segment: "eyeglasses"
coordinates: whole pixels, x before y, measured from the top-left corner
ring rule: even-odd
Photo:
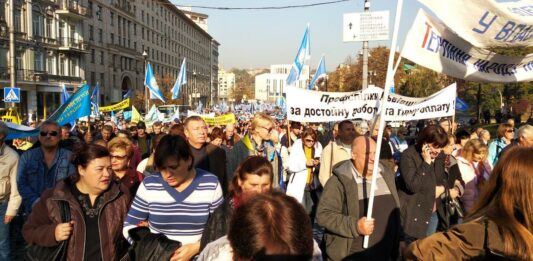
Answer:
[[[115,158],[121,160],[126,159],[127,157],[127,155],[110,155],[111,159]]]
[[[261,126],[259,126],[259,127],[264,129],[268,131],[268,133],[272,132],[273,128],[271,127],[272,128],[268,128]]]
[[[312,139],[304,139],[304,141],[309,143],[313,143],[316,141]]]
[[[514,130],[512,129],[507,129],[506,132],[509,133],[514,133]]]
[[[53,131],[49,132],[41,131],[40,134],[40,136],[45,137],[48,135],[51,135],[49,136],[54,137],[58,135],[58,132],[57,131]]]

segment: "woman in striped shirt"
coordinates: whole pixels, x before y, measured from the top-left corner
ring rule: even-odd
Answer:
[[[160,172],[146,177],[139,187],[126,219],[123,232],[128,239],[128,231],[146,221],[152,233],[162,233],[170,239],[182,242],[182,247],[176,250],[171,260],[189,260],[198,254],[200,245],[200,239],[206,222],[210,214],[223,202],[222,191],[221,187],[216,176],[204,170],[193,168],[193,156],[185,139],[180,136],[173,136],[167,135],[160,140],[155,152],[155,165]]]

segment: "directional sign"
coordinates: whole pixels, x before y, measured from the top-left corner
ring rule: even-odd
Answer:
[[[376,11],[378,12],[348,13],[344,14],[343,21],[343,42],[369,41],[388,40],[389,28],[389,11]]]
[[[20,88],[12,87],[5,87],[4,90],[4,102],[10,102],[19,103],[20,101]]]

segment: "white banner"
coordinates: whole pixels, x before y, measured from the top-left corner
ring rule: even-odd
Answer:
[[[441,23],[432,18],[422,10],[419,10],[418,14],[406,38],[402,52],[402,56],[418,64],[435,71],[449,75],[456,78],[464,79],[469,81],[488,82],[510,82],[529,81],[533,80],[533,54],[523,57],[512,57],[500,55],[486,50],[475,47],[459,37]]]
[[[462,38],[469,42],[476,47],[520,47],[533,46],[533,3],[529,0],[499,3],[493,0],[448,0],[444,1],[430,0],[419,0],[439,17],[442,21]]]
[[[344,120],[357,119],[369,120],[374,118],[380,106],[380,99],[383,94],[383,89],[376,87],[370,87],[362,91],[348,92],[324,92],[314,91],[292,87],[287,87],[287,116],[288,120],[301,122],[336,122]],[[386,121],[403,121],[453,116],[455,111],[456,85],[455,83],[428,97],[422,98],[413,98],[390,93],[384,116]]]
[[[428,97],[422,98],[413,98],[391,93],[388,98],[384,114],[387,121],[406,121],[424,119],[428,119],[451,116],[455,114],[456,83],[451,84],[451,85]]]

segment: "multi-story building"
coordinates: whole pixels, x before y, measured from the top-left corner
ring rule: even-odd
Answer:
[[[235,75],[236,74],[227,72],[222,68],[220,68],[218,72],[218,96],[219,100],[223,101],[227,101],[229,97],[229,96],[233,90],[235,85]]]
[[[111,103],[119,100],[130,88],[142,93],[143,87],[145,62],[150,62],[156,75],[160,77],[169,76],[173,79],[177,77],[183,58],[187,58],[188,83],[182,90],[181,97],[186,97],[184,102],[189,104],[196,103],[200,100],[206,105],[211,100],[213,65],[218,63],[218,43],[205,31],[192,21],[170,1],[164,0],[89,0],[88,5],[89,12],[93,13],[93,19],[89,20],[85,29],[86,38],[91,45],[87,61],[86,72],[87,79],[91,84],[100,83],[104,103]],[[215,51],[212,46],[217,46]]]
[[[208,15],[202,13],[194,12],[193,12],[191,7],[180,7],[179,9],[190,19],[198,25],[205,31],[208,32]]]
[[[270,69],[270,73],[266,73],[255,76],[255,99],[259,101],[270,102],[275,102],[276,99],[286,93],[285,84],[290,71],[292,65],[288,64],[284,64],[280,65],[271,65]],[[294,85],[299,88],[306,88],[309,82],[309,66],[305,65],[302,70],[300,78]]]
[[[138,94],[143,94],[145,62],[151,62],[155,75],[161,77],[165,75],[174,80],[178,74],[183,58],[187,57],[187,73],[188,83],[182,90],[181,97],[186,97],[182,102],[190,104],[201,100],[205,105],[212,99],[217,80],[219,43],[168,0],[15,0],[14,26],[16,31],[16,63],[17,87],[21,88],[22,100],[19,106],[22,113],[33,112],[41,119],[59,107],[60,85],[65,84],[71,90],[78,87],[85,81],[92,86],[100,85],[100,102],[105,105],[119,101],[128,90],[134,90]],[[9,86],[9,45],[7,0],[0,0],[0,87]],[[1,101],[0,106],[5,107]]]
[[[83,67],[85,56],[88,51],[88,46],[84,39],[83,31],[84,21],[91,18],[86,6],[81,1],[69,0],[39,0],[29,1],[15,0],[13,20],[14,24],[9,24],[9,11],[8,0],[0,0],[0,87],[10,86],[10,74],[15,72],[17,80],[17,87],[21,87],[21,102],[17,104],[22,115],[31,113],[39,118],[48,117],[59,105],[60,85],[65,84],[70,89],[74,89],[80,86],[85,76]],[[8,32],[10,26],[14,26],[16,43],[15,54],[16,69],[12,70],[9,65],[9,36]],[[0,107],[5,107],[4,103],[0,100]]]

